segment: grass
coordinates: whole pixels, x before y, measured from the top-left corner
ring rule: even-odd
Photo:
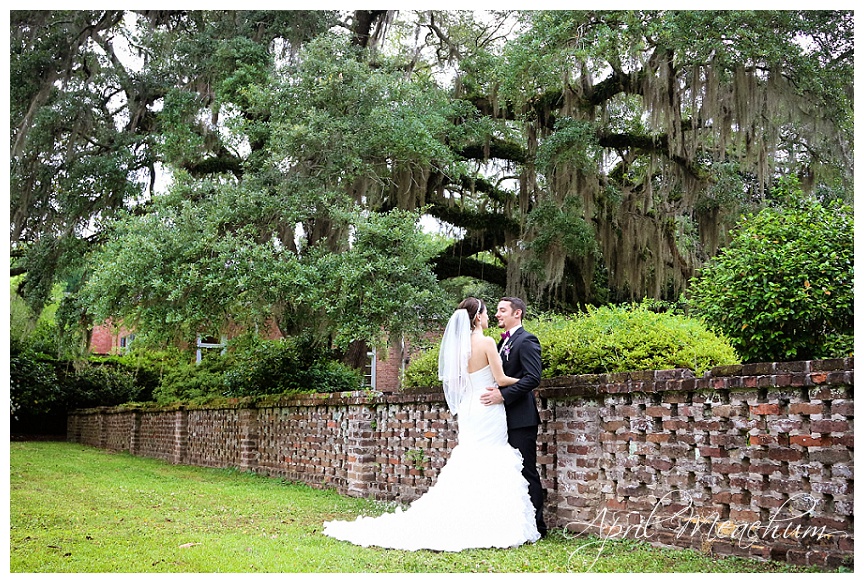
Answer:
[[[594,572],[801,572],[790,565],[732,558],[719,559],[689,550],[656,549],[640,541],[608,541],[600,553],[596,545],[578,550],[592,539],[577,539],[563,531],[553,531],[547,539],[515,549],[496,550],[478,549],[459,553],[411,552],[359,547],[321,535],[321,525],[324,520],[383,512],[387,505],[244,472],[183,466],[61,442],[14,442],[10,446],[10,571],[47,573],[72,572],[156,573],[359,572],[583,572],[589,569]]]

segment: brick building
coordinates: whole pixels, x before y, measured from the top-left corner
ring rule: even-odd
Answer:
[[[417,351],[412,349],[406,342],[400,339],[390,344],[386,353],[374,350],[370,352],[365,373],[367,386],[375,390],[386,392],[395,392],[401,389],[402,374],[410,359]],[[107,323],[93,328],[89,349],[92,354],[103,355],[121,354],[128,349],[135,337],[134,332],[120,325]],[[199,360],[203,351],[223,348],[226,338],[218,338],[199,336],[197,350]],[[267,332],[267,339],[277,339],[283,337],[274,324]]]

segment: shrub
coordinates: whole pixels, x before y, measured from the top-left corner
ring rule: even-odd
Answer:
[[[403,385],[407,387],[427,387],[441,385],[438,375],[438,359],[440,346],[440,342],[434,346],[413,357],[404,372]]]
[[[224,378],[228,363],[226,359],[216,358],[206,358],[199,364],[190,361],[178,362],[166,368],[164,372],[159,386],[153,393],[154,400],[160,404],[167,404],[179,402],[192,403],[202,402],[217,397],[225,396],[226,390]]]
[[[571,316],[545,315],[526,323],[526,328],[537,336],[542,346],[543,374],[545,378],[566,375],[678,368],[691,368],[698,376],[710,367],[738,362],[735,352],[727,340],[709,331],[701,321],[673,312],[659,313],[650,309],[654,304],[647,301],[630,306],[590,308],[588,312]],[[438,345],[412,360],[405,373],[405,386],[437,386],[440,382],[437,377]],[[497,335],[497,329],[486,333]]]
[[[668,369],[673,368],[689,368],[699,376],[707,369],[717,365],[738,363],[737,356],[728,341],[709,331],[701,321],[677,313],[659,313],[651,311],[644,303],[630,306],[590,308],[588,312],[570,317],[551,317],[537,326],[536,333],[544,346],[544,376]]]
[[[412,357],[409,365],[405,368],[403,379],[403,385],[407,387],[427,387],[440,385],[440,381],[438,378],[438,360],[440,345],[440,339],[427,349]],[[490,328],[485,331],[485,334],[498,340],[500,331],[496,328]],[[494,326],[494,320],[489,324]]]
[[[10,406],[12,419],[21,419],[43,414],[59,413],[65,411],[65,404],[56,373],[54,359],[38,353],[32,350],[24,349],[13,339],[10,349]]]
[[[134,374],[122,368],[85,362],[80,364],[76,367],[69,362],[58,370],[58,380],[65,402],[69,409],[99,406],[113,406],[137,400],[141,389],[136,385]]]
[[[359,372],[335,360],[333,354],[300,337],[268,341],[247,341],[234,352],[232,365],[225,375],[226,396],[246,396],[300,392],[337,392],[358,390],[363,382]]]
[[[90,362],[125,370],[133,375],[135,384],[140,390],[135,400],[142,401],[153,401],[154,393],[160,386],[162,382],[162,378],[165,373],[189,360],[177,350],[162,351],[140,350],[134,350],[125,354],[100,357],[95,356],[90,358]]]
[[[12,427],[13,432],[26,434],[41,433],[59,434],[64,431],[66,412],[71,409],[88,407],[117,405],[134,400],[141,400],[142,389],[137,382],[134,372],[118,365],[105,363],[98,360],[79,362],[58,359],[35,351],[31,343],[23,344],[13,339],[10,350],[10,403]]]
[[[853,318],[853,213],[850,206],[837,202],[824,206],[811,200],[791,209],[768,208],[739,222],[729,246],[707,263],[692,283],[690,293],[694,311],[729,338],[745,362],[791,360],[849,356],[852,352]]]

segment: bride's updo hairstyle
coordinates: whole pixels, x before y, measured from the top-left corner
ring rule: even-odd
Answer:
[[[476,326],[478,315],[484,313],[486,309],[485,304],[479,299],[472,297],[468,297],[461,302],[457,308],[458,309],[465,309],[468,313],[471,329],[474,330]]]

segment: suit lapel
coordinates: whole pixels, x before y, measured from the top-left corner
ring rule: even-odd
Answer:
[[[512,352],[515,348],[515,344],[524,330],[524,327],[519,327],[507,340],[499,343],[499,350],[504,366],[506,367],[510,360],[510,356],[512,356]]]

